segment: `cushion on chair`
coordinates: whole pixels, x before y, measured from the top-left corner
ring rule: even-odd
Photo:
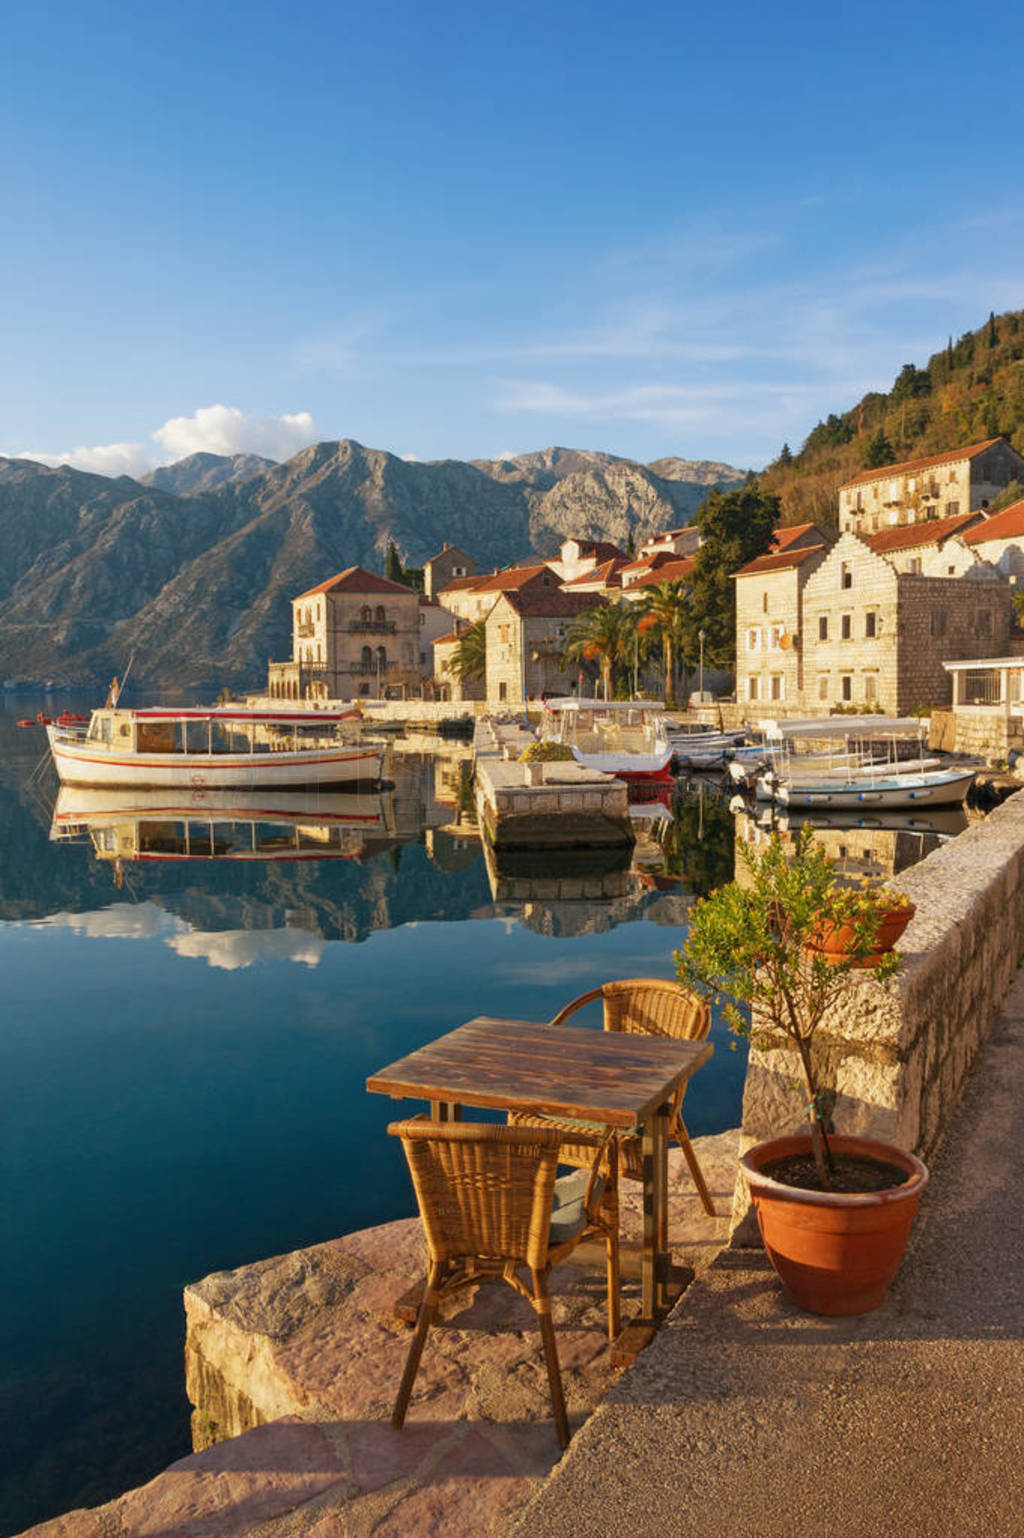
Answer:
[[[558,1178],[555,1183],[552,1216],[549,1234],[549,1245],[554,1246],[575,1238],[586,1225],[587,1217],[584,1205],[590,1176],[588,1170],[579,1169]],[[595,1200],[600,1200],[605,1186],[604,1178],[598,1177],[594,1186]]]

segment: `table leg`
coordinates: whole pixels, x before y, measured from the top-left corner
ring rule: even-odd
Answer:
[[[642,1136],[643,1210],[642,1316],[652,1321],[665,1306],[665,1282],[668,1259],[667,1252],[667,1136],[670,1108],[667,1104],[660,1107],[645,1123]]]
[[[462,1122],[462,1106],[456,1103],[441,1101],[430,1101],[430,1116],[432,1120],[440,1122]]]

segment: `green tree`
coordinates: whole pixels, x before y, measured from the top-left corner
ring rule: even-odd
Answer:
[[[792,453],[787,442],[784,442],[776,463],[780,467],[788,467],[792,462]]]
[[[397,547],[393,541],[389,541],[387,549],[385,575],[390,580],[401,583],[403,579],[403,568]]]
[[[664,697],[666,704],[676,698],[676,663],[687,634],[686,617],[690,594],[689,585],[681,580],[661,581],[647,590],[638,604],[639,614],[636,627],[639,636],[660,642],[664,667]]]
[[[486,671],[486,628],[485,621],[481,619],[470,625],[460,636],[458,650],[453,654],[450,664],[450,671],[463,682],[483,678]]]
[[[633,664],[637,640],[636,617],[632,604],[606,605],[586,610],[577,617],[570,627],[564,652],[565,660],[572,662],[593,662],[598,666],[606,698],[613,698],[616,675]]]
[[[741,566],[770,549],[775,528],[782,522],[779,497],[762,492],[756,480],[734,491],[711,493],[694,516],[702,538],[697,552],[689,600],[682,627],[682,645],[691,657],[697,654],[699,630],[705,631],[705,655],[709,662],[722,667],[732,667],[735,656],[735,597],[732,576]]]
[[[865,469],[874,469],[883,467],[894,462],[896,453],[886,435],[883,427],[879,426],[871,436],[867,439],[863,453],[862,462]]]

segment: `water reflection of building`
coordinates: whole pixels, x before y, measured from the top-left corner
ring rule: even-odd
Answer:
[[[775,832],[786,846],[791,846],[805,821],[812,827],[815,839],[834,863],[838,877],[850,881],[887,879],[917,863],[968,826],[968,814],[961,808],[938,809],[925,813],[898,812],[870,814],[844,813],[780,814],[770,807],[753,812],[738,806],[735,810],[735,834],[737,853],[742,845],[761,852]],[[750,880],[744,861],[736,859],[736,880],[742,885]]]

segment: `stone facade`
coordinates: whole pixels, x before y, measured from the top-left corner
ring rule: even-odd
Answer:
[[[390,690],[406,692],[419,686],[425,673],[429,674],[433,661],[420,665],[422,646],[419,596],[414,591],[359,567],[352,567],[292,600],[293,620],[293,653],[291,662],[269,664],[268,693],[272,699],[339,699],[381,695]]]
[[[459,649],[460,640],[458,631],[452,631],[434,641],[433,646],[434,667],[433,674],[435,691],[443,698],[455,702],[484,700],[486,693],[485,678],[462,679],[452,668],[452,661]]]
[[[445,542],[440,553],[424,562],[424,594],[429,599],[437,599],[439,593],[454,580],[474,576],[477,570],[476,561],[455,545]]]
[[[846,533],[807,580],[803,597],[804,624],[802,633],[803,701],[807,710],[822,714],[833,706],[853,706],[903,715],[922,705],[947,703],[951,689],[942,662],[990,655],[1008,648],[1012,614],[1009,587],[991,568],[974,564],[960,577],[934,577],[900,572],[856,535]]]
[[[1006,577],[1012,586],[1019,587],[1024,581],[1024,500],[1012,504],[970,528],[964,535],[964,544],[979,560],[993,564]]]
[[[800,705],[804,687],[804,592],[808,582],[828,553],[823,533],[819,543],[770,553],[747,564],[735,575],[737,634],[736,669],[737,702],[762,707],[776,714]]]
[[[1003,1002],[1024,950],[1024,791],[901,875],[895,885],[916,904],[916,914],[898,947],[905,960],[901,973],[885,986],[868,977],[851,978],[849,995],[820,1028],[815,1047],[824,1087],[835,1095],[834,1121],[838,1131],[884,1138],[927,1158],[938,1143],[975,1056]],[[798,1062],[785,1043],[763,1035],[751,1052],[744,1095],[743,1144],[786,1133],[806,1119]]]
[[[1001,437],[943,453],[866,471],[839,487],[839,529],[867,534],[889,527],[951,516],[986,507],[1013,479],[1024,480],[1024,459]]]
[[[547,563],[538,562],[531,565],[514,567],[505,570],[453,580],[437,595],[443,607],[460,620],[470,623],[487,618],[497,599],[503,592],[557,590],[561,579],[552,566]]]
[[[572,621],[581,613],[601,602],[592,595],[578,595],[533,589],[499,595],[486,621],[487,652],[486,699],[495,708],[522,706],[527,699],[570,693],[578,677],[578,664],[566,664],[561,658]]]

